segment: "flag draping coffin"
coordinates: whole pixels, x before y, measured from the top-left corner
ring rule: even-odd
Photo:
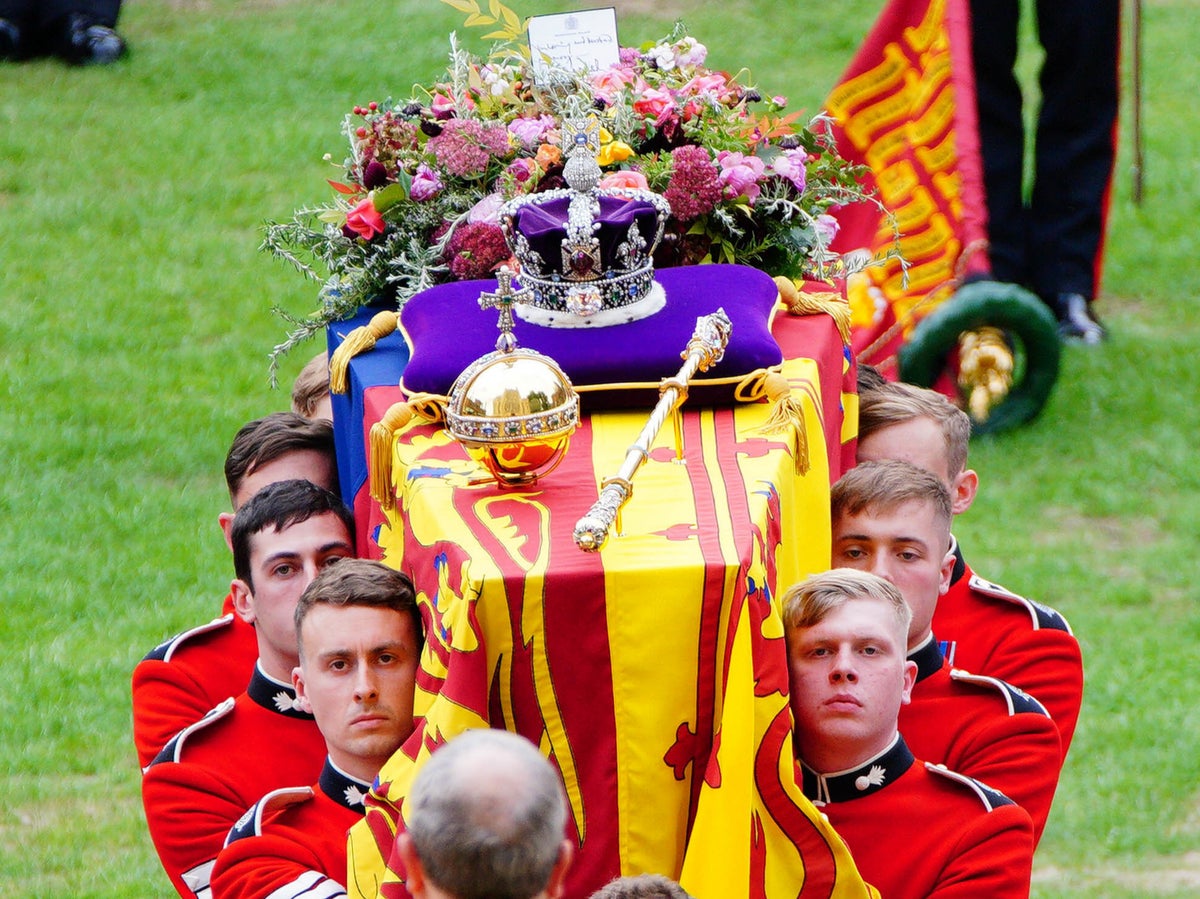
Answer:
[[[890,0],[825,105],[836,124],[834,132],[840,154],[869,168],[868,184],[877,188],[877,199],[895,215],[901,233],[900,250],[907,262],[907,283],[900,263],[894,260],[851,277],[846,287],[852,310],[852,346],[859,360],[879,367],[888,376],[895,377],[895,355],[918,321],[947,299],[964,275],[986,271],[986,210],[978,138],[970,47],[969,13],[965,0]],[[833,247],[841,252],[863,248],[877,256],[893,245],[893,229],[876,206],[857,203],[838,211],[840,230]]]
[[[569,802],[568,833],[578,847],[566,895],[582,898],[617,875],[653,870],[676,877],[698,898],[869,896],[843,843],[798,788],[794,772],[784,639],[776,591],[829,564],[829,475],[820,374],[812,359],[793,359],[783,369],[804,412],[811,468],[801,475],[792,452],[795,434],[757,434],[769,411],[767,404],[684,411],[685,464],[678,464],[664,434],[634,479],[634,496],[622,512],[622,532],[597,553],[583,553],[573,543],[572,527],[596,499],[599,480],[614,473],[645,421],[645,413],[607,412],[584,417],[561,467],[532,487],[503,489],[478,481],[479,471],[442,428],[417,421],[398,431],[393,450],[397,513],[387,515],[378,536],[384,562],[412,575],[427,630],[416,695],[417,730],[381,772],[368,800],[367,818],[351,831],[348,885],[351,897],[404,897],[403,866],[392,850],[407,788],[420,765],[437,746],[470,727],[503,727],[531,738],[561,773]]]

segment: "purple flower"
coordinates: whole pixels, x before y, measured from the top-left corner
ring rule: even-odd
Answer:
[[[789,149],[778,155],[772,163],[771,169],[773,173],[790,181],[796,188],[798,192],[803,193],[806,187],[806,181],[807,173],[805,165],[808,157],[805,150],[798,149]]]
[[[554,126],[554,121],[552,117],[545,115],[534,118],[518,118],[509,123],[508,130],[525,149],[534,149],[542,142],[543,136],[548,130]]]
[[[755,156],[722,150],[717,157],[721,170],[719,177],[725,188],[726,197],[733,199],[744,196],[752,206],[761,192],[757,182],[765,174],[765,165],[761,159]]]
[[[426,164],[421,163],[413,177],[409,192],[411,199],[421,202],[429,200],[436,196],[442,189],[443,185],[437,173]]]
[[[371,160],[363,170],[362,181],[364,187],[371,189],[382,187],[387,184],[388,178],[387,168],[383,164],[376,160]]]

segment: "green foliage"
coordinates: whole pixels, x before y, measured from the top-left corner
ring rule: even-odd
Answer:
[[[263,220],[304,204],[328,172],[329,128],[351,105],[426,82],[446,66],[446,34],[463,22],[461,12],[433,0],[288,2],[143,0],[126,4],[121,24],[132,56],[108,69],[67,69],[51,61],[0,66],[0,505],[9,527],[0,545],[0,658],[0,895],[144,898],[170,893],[145,831],[130,732],[128,677],[136,660],[166,635],[215,615],[232,571],[214,519],[227,506],[220,466],[233,432],[247,419],[287,406],[287,392],[268,389],[265,357],[279,330],[272,303],[298,316],[311,307],[316,286],[258,249]],[[1066,348],[1059,382],[1040,418],[1015,432],[977,441],[971,453],[983,490],[957,534],[980,573],[1064,610],[1085,646],[1086,705],[1036,864],[1035,896],[1194,896],[1200,809],[1200,686],[1190,673],[1200,635],[1194,572],[1200,483],[1193,444],[1200,427],[1194,342],[1200,327],[1200,281],[1194,263],[1195,197],[1200,196],[1200,125],[1192,87],[1200,81],[1200,25],[1189,2],[1157,0],[1146,7],[1146,201],[1139,209],[1130,202],[1128,125],[1123,133],[1101,310],[1114,336],[1100,349]],[[813,115],[881,6],[880,0],[846,0],[835,9],[757,1],[618,2],[622,40],[631,45],[665,33],[679,15],[710,49],[710,64],[732,70],[743,65]],[[566,3],[518,3],[522,15],[561,11]],[[280,378],[286,385],[311,353],[287,357]]]

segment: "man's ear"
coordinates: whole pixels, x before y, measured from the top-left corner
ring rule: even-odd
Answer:
[[[297,697],[297,702],[301,710],[309,714],[314,714],[306,692],[306,686],[303,671],[301,666],[295,666],[292,671],[292,681]]]
[[[956,561],[956,556],[952,550],[948,550],[942,562],[940,572],[939,597],[945,595],[948,591],[950,586],[954,568]]]
[[[911,700],[911,694],[912,690],[915,685],[918,668],[917,663],[906,660],[904,664],[904,687],[901,702],[902,705],[909,704]]]
[[[232,526],[235,515],[231,512],[223,512],[218,515],[218,523],[224,537],[227,546],[232,553],[232,543],[231,534]]]
[[[234,611],[245,622],[252,624],[256,621],[253,605],[253,596],[249,585],[241,579],[235,579],[231,582],[230,591]]]
[[[548,899],[560,899],[564,893],[566,875],[573,861],[575,848],[570,839],[564,839],[560,845],[558,858],[553,869],[545,891]]]
[[[954,478],[951,492],[952,508],[952,514],[957,515],[965,513],[971,506],[978,490],[978,475],[974,470],[965,469]]]
[[[396,841],[396,849],[403,863],[405,870],[404,884],[410,895],[415,899],[421,899],[425,894],[425,875],[410,835],[404,832],[398,835]]]

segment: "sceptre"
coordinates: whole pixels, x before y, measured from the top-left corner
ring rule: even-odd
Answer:
[[[657,435],[669,415],[675,415],[676,457],[682,459],[681,434],[677,411],[687,397],[688,384],[697,371],[705,371],[722,360],[733,325],[722,307],[715,312],[699,318],[686,348],[681,354],[684,364],[674,376],[660,382],[660,398],[637,439],[628,449],[618,473],[602,482],[599,498],[576,524],[573,533],[576,545],[583,551],[594,552],[602,549],[621,508],[632,495],[632,478],[647,457]]]

